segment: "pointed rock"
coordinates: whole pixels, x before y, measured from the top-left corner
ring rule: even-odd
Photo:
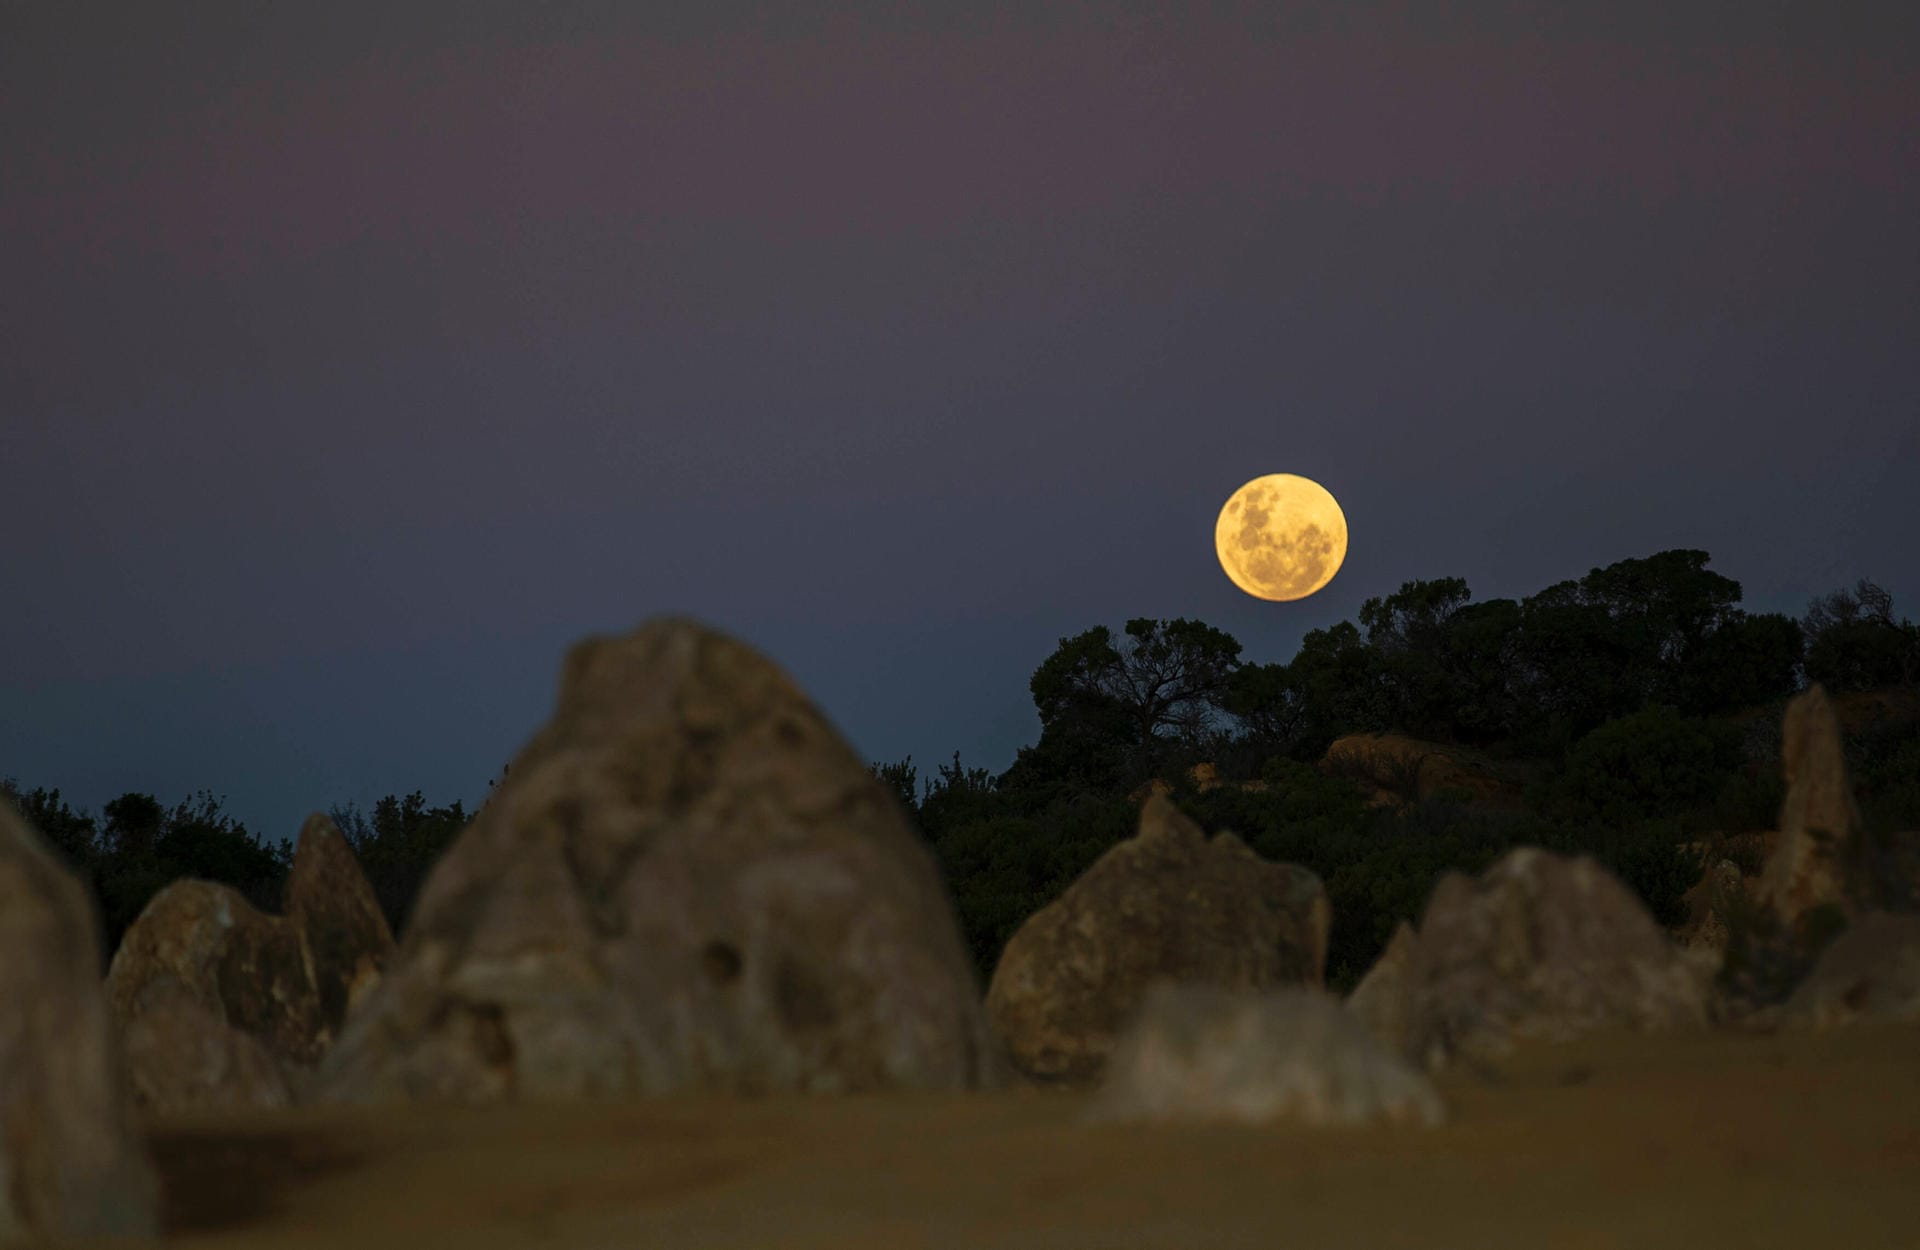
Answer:
[[[1782,806],[1780,835],[1764,866],[1758,897],[1787,928],[1794,928],[1815,908],[1834,908],[1851,913],[1856,901],[1850,881],[1860,856],[1860,815],[1848,781],[1841,728],[1832,703],[1821,685],[1815,684],[1789,702],[1784,716],[1782,754],[1788,790]]]
[[[1301,867],[1265,861],[1229,833],[1210,840],[1163,795],[1147,798],[1135,837],[1110,849],[1058,898],[1028,919],[1008,942],[986,995],[989,1018],[1017,1069],[1041,1081],[1080,1081],[1096,1077],[1119,1030],[1139,1007],[1150,984],[1161,979],[1247,989],[1322,982],[1332,911],[1320,879]]]
[[[350,1006],[374,987],[394,948],[394,939],[368,879],[344,836],[328,816],[315,812],[303,824],[286,887],[283,915],[299,931],[310,958],[322,1027],[329,1037],[338,1035]]]
[[[1706,1025],[1712,965],[1681,953],[1631,890],[1596,862],[1523,847],[1508,854],[1476,879],[1452,872],[1439,881],[1417,930],[1382,975],[1382,983],[1362,1000],[1361,1012],[1371,1023],[1385,1023],[1384,1040],[1398,1043],[1416,1061],[1437,1068],[1458,1057],[1480,1062],[1501,1056],[1518,1037],[1565,1039],[1604,1025],[1652,1030]],[[1403,997],[1391,991],[1394,977],[1404,979]]]
[[[502,784],[426,880],[401,943],[378,986],[356,1007],[317,1076],[316,1096],[331,1101],[621,1097],[688,1091],[963,1089],[998,1077],[974,979],[938,869],[896,802],[785,673],[748,647],[687,620],[661,619],[623,637],[586,640],[568,653],[554,716],[513,761]]]
[[[1411,966],[1414,958],[1415,936],[1411,924],[1401,921],[1384,951],[1348,997],[1345,1006],[1367,1025],[1374,1035],[1398,1052],[1404,1052],[1410,1044]]]
[[[149,1237],[157,1234],[158,1183],[151,1164],[133,1130],[124,1079],[98,977],[101,936],[97,911],[80,881],[59,864],[11,804],[0,798],[0,1005],[0,1180],[0,1244],[21,1239],[65,1240],[104,1236]]]
[[[1441,1100],[1430,1081],[1374,1036],[1334,998],[1317,989],[1299,988],[1253,993],[1160,983],[1150,989],[1138,1015],[1119,1039],[1088,1117],[1095,1121],[1221,1121],[1257,1124],[1280,1121],[1320,1125],[1355,1125],[1378,1121],[1437,1124],[1444,1118]]]

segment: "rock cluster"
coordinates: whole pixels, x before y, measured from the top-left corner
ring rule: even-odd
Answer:
[[[158,1182],[133,1129],[124,1078],[98,977],[101,938],[98,914],[82,883],[51,856],[39,837],[4,799],[0,799],[0,1191],[0,1242],[28,1239],[63,1240],[107,1236],[152,1236],[157,1230]]]
[[[1352,1125],[1378,1121],[1436,1124],[1443,1119],[1443,1105],[1431,1082],[1381,1042],[1337,1000],[1317,989],[1300,988],[1256,994],[1162,983],[1150,989],[1138,1015],[1119,1038],[1088,1116],[1095,1121],[1231,1121],[1255,1124],[1283,1120],[1314,1125]]]
[[[1347,1003],[1383,1040],[1417,1061],[1436,1068],[1459,1056],[1480,1062],[1498,1056],[1521,1037],[1567,1038],[1604,1025],[1656,1029],[1705,1025],[1711,965],[1680,952],[1633,892],[1596,862],[1524,847],[1511,852],[1476,879],[1450,873],[1438,883],[1417,930],[1403,930]]]
[[[1888,970],[1862,981],[1867,960],[1902,948],[1901,929],[1881,913],[1920,910],[1920,833],[1873,836],[1864,828],[1847,773],[1842,721],[1837,706],[1817,683],[1788,702],[1781,733],[1781,760],[1787,786],[1777,830],[1765,835],[1766,857],[1760,876],[1735,888],[1726,867],[1716,866],[1693,894],[1713,897],[1700,931],[1718,937],[1710,926],[1716,911],[1737,916],[1725,941],[1728,963],[1717,1010],[1730,1023],[1770,1026],[1775,1020],[1826,1025],[1860,1016],[1851,1000],[1867,994],[1877,1004],[1863,1014],[1884,1014],[1886,986],[1871,995],[1865,987],[1891,977],[1897,985],[1904,974]],[[1829,952],[1827,945],[1844,932],[1849,937]],[[1854,987],[1843,992],[1831,988],[1842,983]]]
[[[1265,861],[1230,833],[1209,839],[1164,796],[1154,795],[1143,806],[1137,836],[1110,849],[1060,896],[1024,922],[1004,950],[987,993],[987,1013],[1017,1070],[1043,1081],[1083,1081],[1098,1075],[1116,1036],[1156,981],[1196,982],[1253,991],[1289,984],[1322,984],[1331,914],[1327,893],[1318,878],[1302,867]]]
[[[159,891],[128,930],[108,970],[105,993],[123,1043],[136,1104],[154,1110],[283,1106],[293,1098],[293,1086],[318,1060],[341,1030],[349,1007],[377,978],[394,945],[383,915],[344,837],[327,817],[315,813],[301,831],[288,881],[284,916],[263,914],[231,887],[204,881],[180,880]]]
[[[784,672],[749,648],[689,621],[667,618],[624,637],[584,641],[568,653],[554,716],[511,763],[507,779],[427,878],[395,960],[322,1062],[316,1095],[333,1101],[551,1099],[699,1091],[961,1089],[993,1083],[999,1072],[951,905],[932,859],[890,795]]]

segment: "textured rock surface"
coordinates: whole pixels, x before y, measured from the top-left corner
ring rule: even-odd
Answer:
[[[1409,1045],[1410,977],[1415,948],[1415,934],[1411,925],[1403,921],[1399,925],[1380,957],[1349,995],[1345,1005],[1354,1016],[1363,1021],[1373,1034],[1398,1052],[1405,1052]]]
[[[294,1101],[286,1069],[267,1047],[252,1035],[229,1026],[225,1018],[174,976],[159,976],[148,981],[136,997],[128,1023],[122,1028],[122,1042],[133,1102],[147,1112],[162,1113],[282,1108]]]
[[[1809,975],[1797,988],[1782,1012],[1782,1023],[1827,1028],[1865,1020],[1920,1021],[1920,915],[1863,914],[1825,950]]]
[[[230,886],[184,879],[167,886],[153,897],[127,932],[109,967],[105,988],[115,1021],[124,1034],[137,1016],[144,991],[156,979],[173,979],[207,1010],[232,1027],[255,1036],[275,1054],[291,1064],[310,1064],[318,1058],[326,1040],[311,968],[297,931],[278,917],[261,912]]]
[[[1078,1081],[1096,1077],[1115,1038],[1155,981],[1197,982],[1239,989],[1260,989],[1293,983],[1322,984],[1331,914],[1324,886],[1305,868],[1265,861],[1229,833],[1209,839],[1162,795],[1147,799],[1135,837],[1110,849],[1061,896],[1023,923],[1004,950],[987,994],[988,1015],[1016,1068],[1036,1079]]]
[[[1765,864],[1758,892],[1760,900],[1788,927],[1796,925],[1811,909],[1828,906],[1852,911],[1859,858],[1860,815],[1848,783],[1840,725],[1833,706],[1822,687],[1816,684],[1787,703],[1782,732],[1782,759],[1788,788],[1780,819],[1780,834]]]
[[[1520,788],[1490,761],[1467,748],[1424,742],[1398,734],[1351,734],[1333,741],[1319,765],[1324,770],[1353,778],[1373,794],[1373,806],[1430,799],[1450,790],[1477,801],[1511,804],[1519,802]]]
[[[173,1109],[282,1105],[287,1084],[315,1064],[338,1034],[350,1002],[375,982],[394,945],[371,890],[343,836],[327,817],[315,813],[303,827],[288,881],[286,916],[264,914],[227,885],[181,880],[157,893],[126,933],[109,969],[105,990],[116,1026],[124,1040],[131,1084],[139,1105]],[[273,1061],[263,1068],[260,1051]]]
[[[398,953],[321,1066],[315,1096],[329,1100],[578,1098],[690,1091],[957,1089],[991,1083],[999,1072],[955,919],[934,864],[891,796],[784,673],[747,647],[688,621],[663,619],[624,637],[584,641],[568,653],[555,715],[512,762],[506,780],[426,880]]]
[[[1721,953],[1727,949],[1730,938],[1730,923],[1743,901],[1749,897],[1749,884],[1736,863],[1730,859],[1720,858],[1707,865],[1700,880],[1683,899],[1688,912],[1688,918],[1675,933],[1675,940],[1685,949]]]
[[[310,958],[322,1029],[330,1037],[338,1035],[350,1006],[377,984],[383,968],[394,948],[394,939],[371,886],[345,838],[330,818],[315,812],[303,825],[287,882],[283,911],[287,920],[300,934]]]
[[[1412,1059],[1437,1067],[1458,1056],[1477,1061],[1500,1056],[1516,1037],[1568,1038],[1600,1026],[1625,1026],[1649,1030],[1706,1024],[1712,962],[1689,957],[1675,947],[1636,895],[1595,861],[1524,848],[1509,853],[1477,879],[1450,873],[1437,885],[1409,949],[1395,955],[1404,972],[1388,975],[1362,1005],[1369,1022],[1402,1020],[1404,1030],[1383,1040],[1400,1043]]]
[[[100,1236],[151,1236],[156,1232],[158,1187],[150,1162],[132,1130],[124,1079],[98,977],[101,938],[97,914],[82,884],[48,854],[38,835],[0,798],[0,1242],[29,1238],[66,1239]]]
[[[1089,1110],[1090,1118],[1103,1121],[1225,1120],[1252,1123],[1285,1120],[1318,1125],[1353,1125],[1380,1120],[1434,1124],[1443,1118],[1443,1105],[1433,1086],[1329,995],[1314,989],[1279,990],[1258,994],[1161,983],[1150,990],[1140,1012],[1115,1046],[1101,1089]]]

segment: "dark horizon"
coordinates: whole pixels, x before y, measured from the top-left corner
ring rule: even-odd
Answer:
[[[362,786],[345,795],[329,796],[325,801],[309,804],[285,831],[259,822],[231,801],[231,794],[217,785],[196,782],[177,793],[162,791],[151,792],[166,807],[205,791],[221,801],[223,810],[267,844],[293,836],[309,812],[326,812],[339,807],[355,806],[367,814],[376,800],[390,795],[401,797],[419,790],[430,807],[460,802],[472,813],[484,799],[490,784],[500,779],[506,764],[546,721],[553,696],[557,694],[561,655],[556,653],[548,680],[549,690],[519,738],[486,773],[485,779],[448,792],[437,792],[417,787],[393,787],[375,791]],[[1012,741],[1002,757],[956,748],[926,756],[913,751],[864,750],[861,742],[848,733],[848,741],[861,756],[875,764],[891,764],[911,756],[923,785],[930,781],[939,767],[950,763],[956,751],[968,767],[984,766],[996,776],[1005,771],[1018,748],[1033,745],[1039,737],[1040,723],[1027,690],[1027,678],[1064,635],[1052,638],[1010,685],[1017,686],[1026,715],[1031,724],[1025,736],[1018,736],[1011,724],[1017,717],[1007,716],[1003,727]],[[111,783],[92,800],[38,778],[13,776],[0,772],[0,777],[20,783],[27,790],[37,786],[60,790],[62,799],[74,808],[99,818],[104,803],[139,787],[114,787]],[[794,675],[801,686],[845,735],[846,729],[831,707],[823,705],[807,682]],[[1292,651],[1285,655],[1256,655],[1249,647],[1241,657],[1248,663],[1284,662],[1292,658]],[[1103,624],[1115,628],[1138,612],[1110,620],[1086,622],[1067,633],[1078,633],[1081,629]],[[1743,599],[1741,609],[1755,615],[1770,610]],[[1798,610],[1774,609],[1798,622],[1808,605],[1802,604]],[[1513,596],[1474,595],[1473,603],[1495,598],[1525,598],[1525,593]],[[279,811],[291,811],[293,804],[282,802],[274,805]],[[189,687],[184,684],[167,688],[183,694]],[[770,656],[791,674],[793,670],[776,656]],[[529,681],[524,695],[531,697],[533,682]],[[1852,590],[1852,585],[1830,588],[1834,590]],[[1532,588],[1536,591],[1546,589],[1546,585]],[[1557,580],[1577,580],[1577,576]]]

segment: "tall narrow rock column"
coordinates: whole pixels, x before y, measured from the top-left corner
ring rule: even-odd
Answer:
[[[49,853],[40,837],[5,800],[0,799],[0,1242],[156,1234],[159,1183],[133,1127],[121,1066],[99,978],[101,934],[97,911],[81,882]]]

